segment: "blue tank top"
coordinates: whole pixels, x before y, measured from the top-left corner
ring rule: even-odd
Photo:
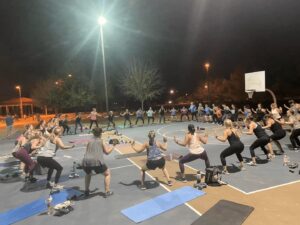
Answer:
[[[159,148],[157,146],[155,142],[154,143],[154,144],[149,146],[149,148],[147,150],[147,159],[150,160],[154,160],[160,157],[161,157],[161,153]]]

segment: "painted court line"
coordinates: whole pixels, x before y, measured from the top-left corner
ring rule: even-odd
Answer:
[[[262,189],[259,189],[251,192],[247,192],[247,195],[255,194],[256,193],[265,191],[281,187],[286,186],[292,184],[299,183],[300,181],[300,180],[296,180],[298,181],[294,181],[278,185],[277,185],[270,187]]]

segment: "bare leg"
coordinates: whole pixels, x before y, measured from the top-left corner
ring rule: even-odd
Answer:
[[[168,172],[166,168],[164,167],[162,170],[165,176],[166,177],[168,182],[170,182],[170,180]]]
[[[144,186],[145,176],[145,171],[143,170],[141,170],[141,185]]]
[[[103,175],[105,176],[104,180],[105,188],[105,192],[109,192],[110,190],[110,179],[111,177],[109,169],[107,169],[104,173]]]

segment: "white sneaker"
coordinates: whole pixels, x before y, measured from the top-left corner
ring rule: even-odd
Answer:
[[[53,189],[57,190],[61,190],[65,187],[63,186],[58,184],[54,184],[52,187]]]
[[[247,165],[252,166],[256,166],[257,164],[252,161],[250,162],[248,162]]]

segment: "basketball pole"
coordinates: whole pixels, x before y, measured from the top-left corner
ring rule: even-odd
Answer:
[[[275,95],[273,91],[269,89],[265,88],[266,91],[270,93],[273,99],[273,102],[277,104],[277,100]]]

